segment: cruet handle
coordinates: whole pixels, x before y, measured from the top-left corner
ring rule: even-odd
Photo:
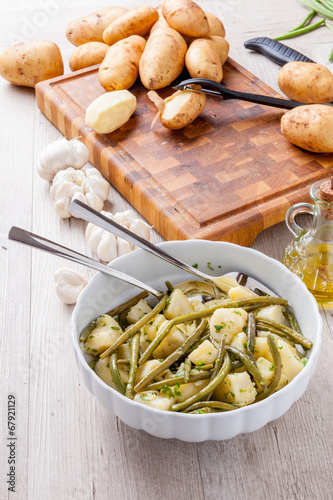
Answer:
[[[309,214],[314,215],[314,205],[309,203],[299,203],[294,205],[289,208],[286,214],[285,221],[288,228],[296,237],[305,232],[305,230],[298,225],[295,221],[296,215],[301,214]]]

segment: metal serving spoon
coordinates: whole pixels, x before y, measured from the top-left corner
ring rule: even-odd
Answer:
[[[110,267],[85,255],[79,253],[57,243],[20,228],[13,226],[10,230],[8,237],[9,239],[47,252],[60,257],[70,260],[121,280],[144,290],[150,293],[160,299],[165,295],[165,292],[160,291],[128,275]]]
[[[75,200],[70,203],[69,211],[75,216],[79,217],[86,221],[94,224],[104,229],[129,242],[138,246],[156,256],[200,278],[211,285],[217,297],[221,297],[221,290],[227,291],[232,285],[224,277],[213,277],[204,273],[171,255],[161,248],[148,241],[140,236],[88,206],[79,200]]]

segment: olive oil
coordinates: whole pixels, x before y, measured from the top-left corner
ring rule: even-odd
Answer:
[[[333,178],[331,179],[317,182],[310,189],[310,195],[315,204],[303,203],[299,203],[293,206],[287,211],[286,218],[286,224],[295,237],[287,247],[283,253],[282,262],[287,267],[302,280],[318,302],[325,303],[333,303]],[[312,214],[313,218],[313,226],[309,230],[305,230],[298,226],[295,220],[295,216],[302,213]]]
[[[309,290],[314,296],[318,302],[333,302],[333,244],[323,244],[319,245],[310,243],[306,248],[298,247],[292,244],[287,247],[284,253],[282,261],[286,266],[303,281]]]

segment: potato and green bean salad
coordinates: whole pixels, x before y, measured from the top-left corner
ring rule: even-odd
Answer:
[[[312,342],[302,334],[300,328],[285,299],[266,294],[256,287],[246,287],[230,276],[225,276],[219,283],[221,290],[220,297],[216,298],[209,284],[197,281],[187,281],[173,287],[167,282],[168,290],[160,301],[151,307],[146,300],[148,293],[143,292],[127,302],[92,321],[82,332],[80,339],[85,353],[93,356],[90,366],[107,385],[134,401],[161,410],[192,414],[211,413],[234,410],[258,402],[284,387],[303,369],[307,360],[306,352],[312,347]]]

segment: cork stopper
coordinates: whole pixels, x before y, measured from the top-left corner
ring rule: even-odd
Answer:
[[[332,178],[321,183],[320,188],[320,196],[321,200],[327,203],[332,203],[332,208],[328,208],[322,211],[322,215],[325,219],[332,220],[333,218],[333,175]]]

